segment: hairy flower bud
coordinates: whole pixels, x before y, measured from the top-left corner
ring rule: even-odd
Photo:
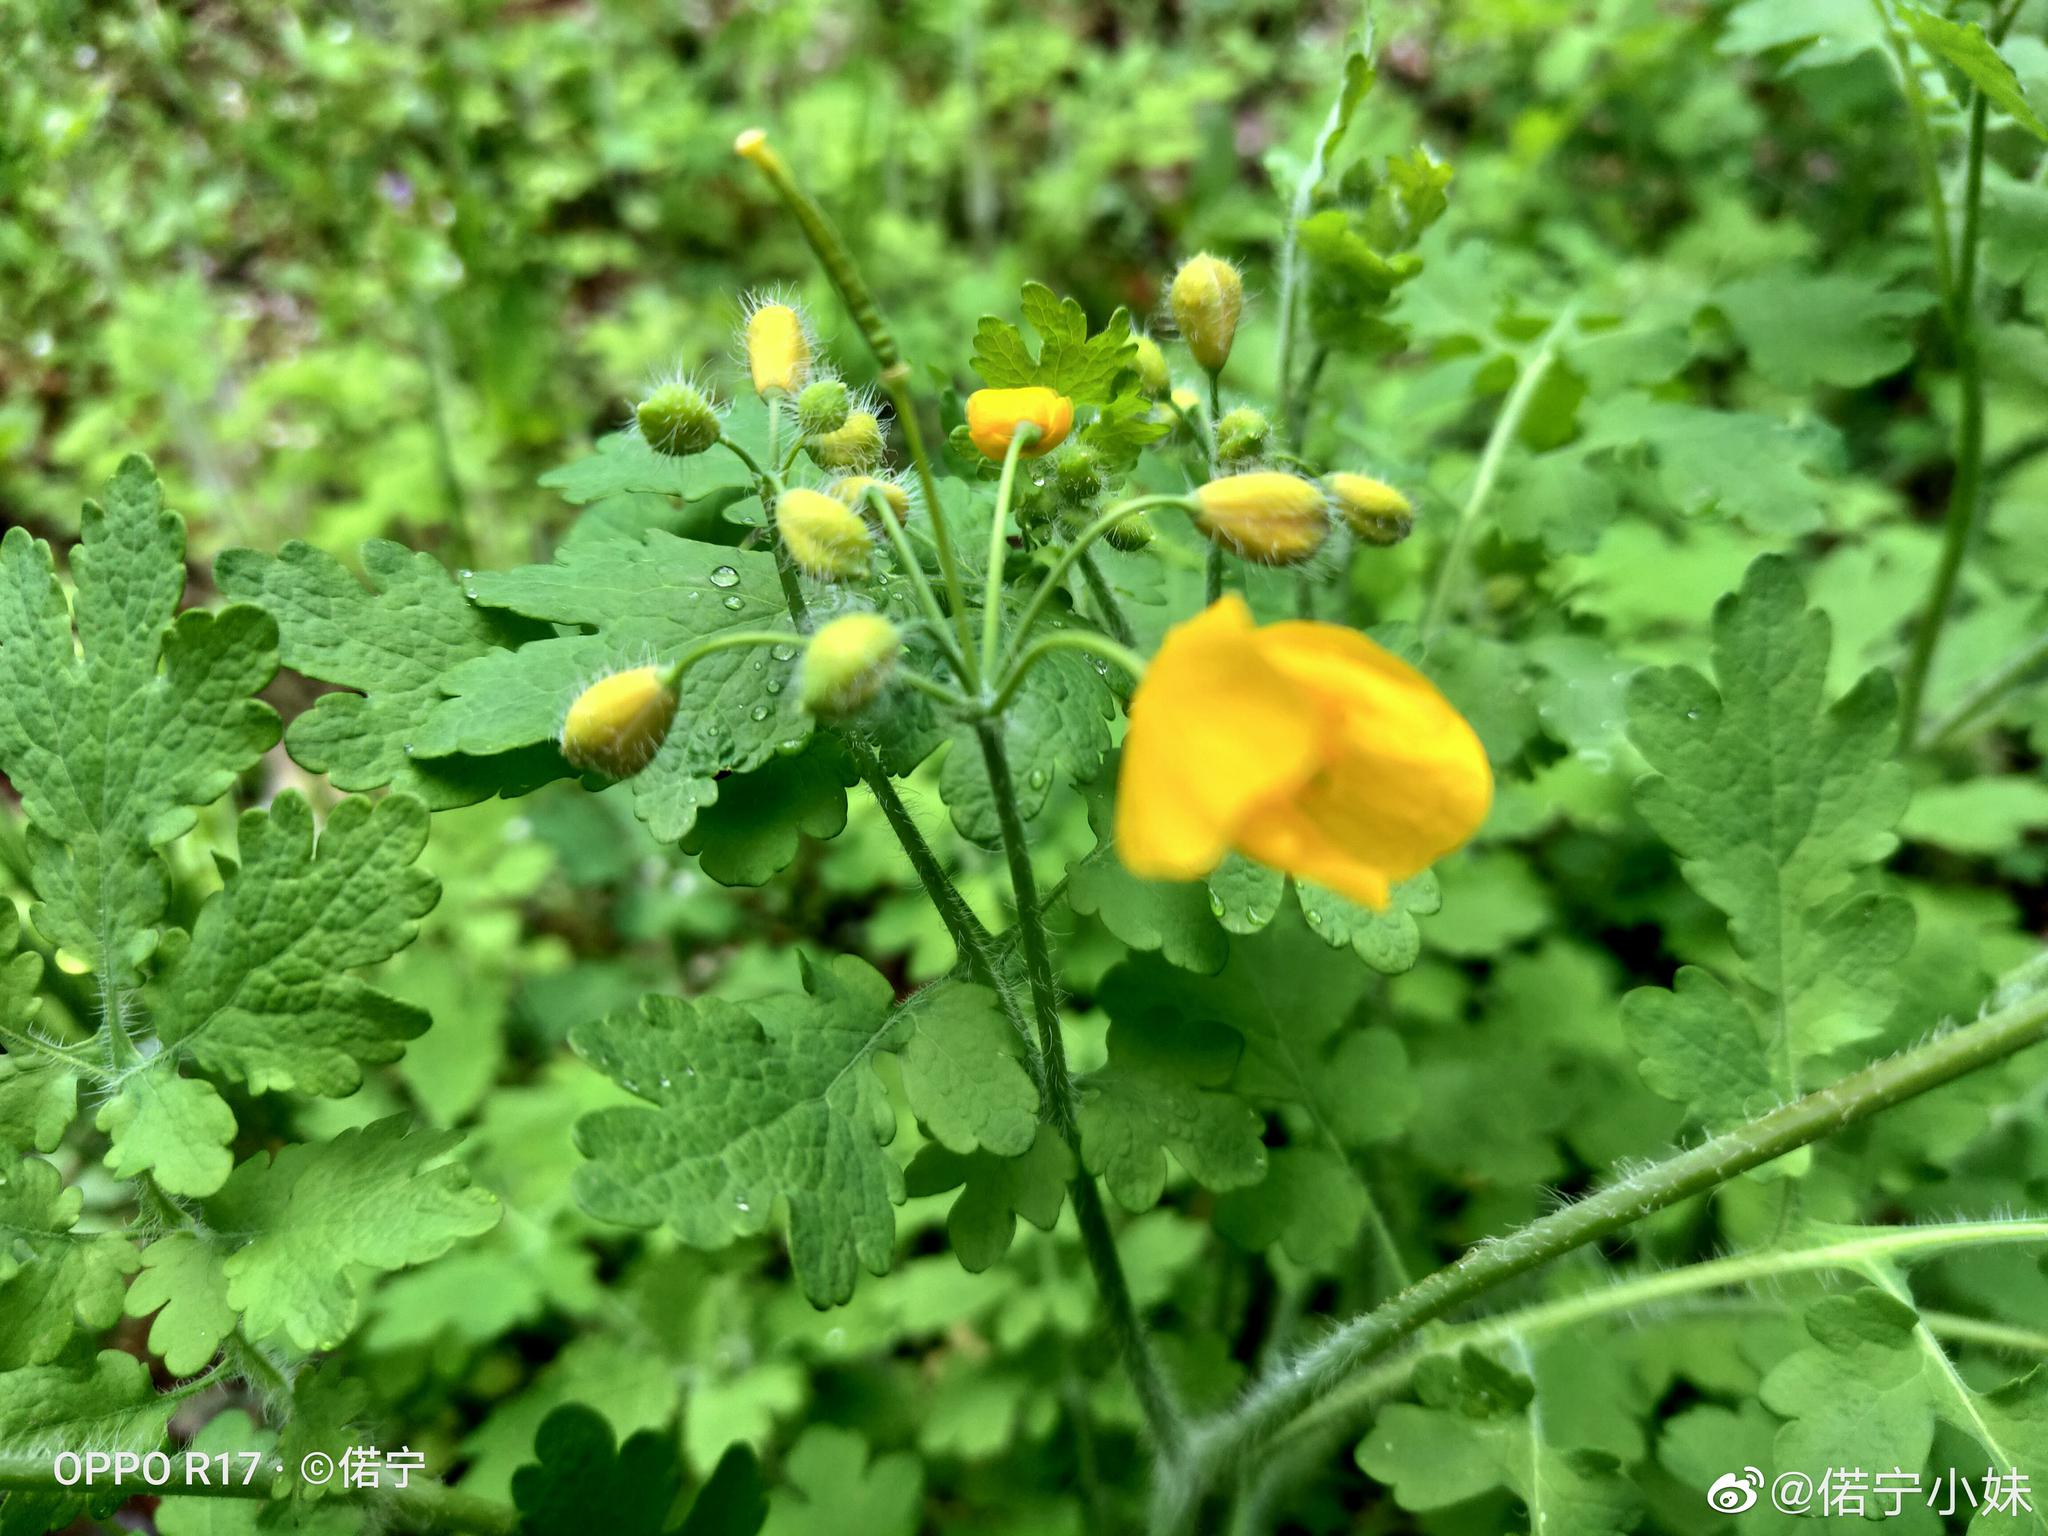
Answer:
[[[1038,436],[1022,448],[1021,457],[1034,458],[1044,455],[1065,439],[1073,423],[1073,401],[1044,385],[974,391],[965,403],[970,438],[977,450],[991,460],[1003,459],[1019,427],[1027,423],[1038,428]]]
[[[1220,371],[1229,357],[1242,308],[1242,280],[1232,264],[1205,252],[1188,259],[1176,272],[1169,289],[1169,305],[1174,324],[1198,364],[1211,374]]]
[[[851,395],[846,385],[838,379],[820,379],[805,386],[797,399],[797,420],[800,431],[807,436],[820,436],[836,431],[845,424],[851,409]]]
[[[1311,557],[1320,547],[1329,531],[1328,507],[1322,490],[1314,483],[1288,472],[1264,471],[1223,477],[1206,483],[1194,493],[1198,521],[1204,532],[1250,561],[1278,565],[1294,564]]]
[[[879,493],[899,520],[907,518],[911,505],[910,497],[906,489],[894,481],[866,475],[848,475],[835,480],[827,488],[828,493],[848,507],[858,512],[866,512],[870,491]]]
[[[580,770],[598,772],[615,779],[631,778],[652,760],[667,735],[675,715],[679,696],[660,668],[647,666],[614,673],[585,689],[571,705],[561,731],[561,750],[569,762]]]
[[[717,442],[721,430],[717,408],[703,390],[686,382],[676,381],[659,386],[636,406],[636,421],[642,438],[657,451],[674,456],[686,456],[703,452]]]
[[[842,580],[865,572],[872,545],[872,535],[866,522],[841,501],[820,492],[802,487],[785,490],[776,500],[775,519],[778,535],[793,561],[805,573],[823,580]]]
[[[884,443],[879,421],[872,411],[852,411],[836,430],[807,439],[805,446],[814,462],[823,468],[834,470],[861,471],[872,468],[882,457]]]
[[[1155,531],[1151,521],[1143,511],[1128,514],[1111,525],[1101,537],[1112,547],[1127,553],[1141,551],[1152,543]]]
[[[1231,464],[1240,464],[1259,458],[1266,450],[1270,437],[1270,423],[1264,414],[1250,407],[1239,407],[1224,414],[1216,426],[1216,450],[1219,461]]]
[[[1141,392],[1149,398],[1158,399],[1166,397],[1171,389],[1170,374],[1164,353],[1157,341],[1148,335],[1140,334],[1135,338],[1136,349],[1135,364]]]
[[[854,713],[873,701],[887,685],[900,653],[901,641],[896,626],[880,614],[864,612],[842,616],[821,626],[808,643],[800,668],[799,699],[804,709],[830,719]]]
[[[1074,503],[1084,503],[1099,495],[1107,482],[1106,467],[1100,455],[1095,450],[1077,442],[1065,445],[1051,461],[1051,483],[1062,500]]]
[[[801,317],[788,304],[766,303],[753,310],[745,326],[745,350],[755,393],[764,396],[774,393],[790,394],[802,389],[809,376],[812,354],[811,342]]]
[[[1414,519],[1412,503],[1401,491],[1379,480],[1359,473],[1339,472],[1326,476],[1323,482],[1342,517],[1360,540],[1383,547],[1400,543],[1412,531]]]

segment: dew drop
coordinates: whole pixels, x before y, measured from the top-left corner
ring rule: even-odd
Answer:
[[[1323,918],[1320,910],[1309,910],[1304,915],[1307,922],[1312,929],[1320,929],[1323,924]]]
[[[733,611],[738,611],[744,606],[743,601],[736,593],[724,598],[723,603],[724,607]]]
[[[781,680],[770,678],[765,685],[766,691],[771,695],[779,695],[783,690],[784,685]]]
[[[737,1210],[743,1213],[749,1212],[751,1208],[749,1203],[742,1197],[736,1199],[735,1203]]]
[[[1212,892],[1209,898],[1209,906],[1213,915],[1220,918],[1224,915],[1226,908],[1225,903],[1221,896]]]
[[[709,579],[713,585],[722,589],[730,589],[739,583],[739,574],[735,568],[729,565],[720,565],[711,572]]]
[[[750,711],[750,718],[757,722],[766,720],[770,712],[767,704],[756,704]]]
[[[458,570],[457,575],[459,580],[466,583],[473,579],[475,572],[469,569],[465,568]]]
[[[1027,777],[1028,786],[1034,790],[1045,788],[1047,776],[1043,770],[1033,769]]]
[[[672,1087],[672,1078],[667,1074],[661,1074],[658,1080],[660,1087],[665,1090]]]
[[[786,644],[778,644],[771,648],[770,655],[775,661],[786,662],[794,659],[797,650],[794,646]]]

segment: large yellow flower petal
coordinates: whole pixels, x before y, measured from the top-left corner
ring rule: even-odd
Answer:
[[[1297,689],[1259,650],[1249,609],[1233,594],[1169,633],[1132,700],[1120,774],[1116,825],[1119,856],[1128,870],[1144,878],[1187,880],[1207,875],[1230,848],[1238,824],[1252,807],[1300,788],[1318,768],[1329,727],[1317,700]]]
[[[1258,632],[1257,643],[1266,661],[1319,703],[1326,723],[1322,770],[1294,794],[1271,797],[1249,812],[1234,841],[1248,855],[1380,909],[1387,905],[1390,884],[1411,877],[1468,840],[1484,820],[1491,803],[1492,779],[1483,748],[1471,728],[1426,677],[1361,634],[1331,625],[1286,622]]]

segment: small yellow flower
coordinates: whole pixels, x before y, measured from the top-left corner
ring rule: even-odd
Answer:
[[[1231,264],[1204,251],[1181,264],[1169,287],[1169,306],[1175,326],[1198,364],[1211,374],[1220,371],[1230,355],[1242,308],[1243,288],[1241,276]]]
[[[1204,532],[1248,560],[1279,566],[1298,563],[1314,555],[1327,537],[1330,524],[1326,499],[1320,487],[1294,474],[1278,471],[1263,471],[1226,476],[1207,482],[1195,492],[1196,518]]]
[[[1056,447],[1067,436],[1073,421],[1073,401],[1046,386],[1032,386],[1015,388],[984,389],[973,392],[965,403],[970,438],[976,448],[991,460],[1003,460],[1019,425],[1029,423],[1037,427],[1040,435],[1021,450],[1021,457],[1036,458]]]
[[[801,318],[788,304],[766,303],[754,309],[745,326],[745,350],[755,393],[764,397],[774,392],[790,394],[802,389],[809,376],[812,353],[811,341]]]
[[[869,491],[878,492],[899,521],[908,517],[911,507],[909,492],[895,481],[872,476],[855,474],[836,479],[827,486],[828,493],[848,507],[859,512],[867,511]]]
[[[1356,631],[1323,623],[1287,622],[1257,629],[1243,601],[1232,594],[1169,632],[1131,701],[1117,797],[1116,830],[1119,855],[1130,872],[1145,878],[1187,881],[1205,876],[1232,850],[1380,910],[1386,908],[1392,884],[1416,874],[1469,839],[1487,816],[1493,784],[1484,751],[1470,726],[1422,674]]]
[[[828,495],[806,488],[784,490],[775,503],[775,521],[780,540],[798,567],[813,577],[826,580],[842,580],[865,572],[874,540],[867,523],[844,503]]]
[[[581,770],[599,772],[617,780],[633,776],[652,760],[668,733],[677,708],[678,696],[658,667],[647,666],[614,673],[584,690],[570,706],[561,734],[561,750],[570,763]]]

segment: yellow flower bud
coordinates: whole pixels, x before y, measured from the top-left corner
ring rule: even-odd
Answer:
[[[673,722],[679,698],[659,667],[645,666],[612,674],[584,690],[571,705],[561,731],[561,750],[569,762],[580,770],[599,772],[617,780],[633,776],[648,764],[659,749]]]
[[[835,480],[827,487],[828,493],[848,507],[861,513],[867,509],[869,491],[879,492],[899,521],[908,517],[911,505],[909,494],[905,488],[894,481],[866,475],[848,475]]]
[[[818,579],[842,580],[865,572],[873,542],[867,523],[842,502],[820,492],[800,487],[784,491],[777,499],[775,509],[776,529],[787,552],[801,570]]]
[[[1379,546],[1392,546],[1407,537],[1413,526],[1413,507],[1408,498],[1397,489],[1375,478],[1355,473],[1340,472],[1327,475],[1323,482],[1343,518],[1360,540]]]
[[[817,715],[836,717],[854,713],[875,699],[887,684],[900,654],[901,640],[895,625],[879,614],[864,611],[837,618],[823,625],[808,642],[800,670],[799,698],[803,708]]]
[[[1039,429],[1039,435],[1021,449],[1021,457],[1035,458],[1049,451],[1065,439],[1073,423],[1073,400],[1043,385],[1014,388],[984,389],[973,392],[965,403],[970,440],[981,453],[992,460],[1003,460],[1019,426],[1028,423]]]
[[[851,412],[837,430],[806,439],[806,448],[815,463],[826,469],[849,470],[866,470],[879,462],[883,452],[883,439],[878,419],[873,412],[863,410]]]
[[[1135,338],[1136,348],[1135,364],[1141,392],[1150,398],[1157,399],[1167,396],[1171,388],[1170,372],[1163,351],[1156,340],[1148,335],[1140,334]]]
[[[1211,373],[1221,370],[1229,356],[1242,309],[1242,280],[1231,263],[1203,252],[1182,263],[1169,288],[1169,306],[1176,327],[1198,364]]]
[[[1223,477],[1206,483],[1194,493],[1198,521],[1204,532],[1250,561],[1278,565],[1295,564],[1310,557],[1320,548],[1329,530],[1328,508],[1322,490],[1312,482],[1287,472],[1264,471]]]
[[[745,346],[752,382],[757,394],[766,396],[774,392],[789,394],[800,390],[808,379],[812,357],[811,342],[801,318],[788,304],[766,303],[753,310],[745,326]]]

